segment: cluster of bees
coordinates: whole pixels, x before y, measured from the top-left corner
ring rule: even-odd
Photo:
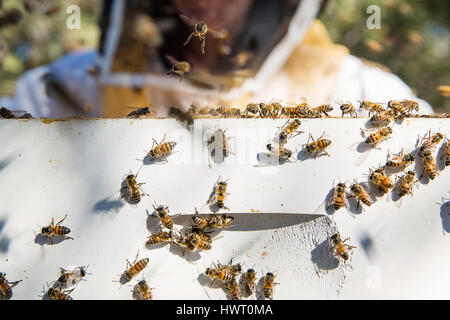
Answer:
[[[212,283],[218,280],[221,284],[223,289],[228,292],[232,300],[241,300],[243,296],[250,297],[254,294],[258,295],[256,282],[257,278],[257,273],[253,268],[249,268],[245,273],[242,273],[242,267],[240,263],[232,264],[232,259],[226,266],[219,263],[207,268],[204,273],[208,278],[212,279]],[[271,272],[267,272],[265,276],[263,276],[261,280],[262,284],[262,292],[258,294],[266,299],[273,299],[274,286],[280,284],[275,282],[276,276]],[[241,274],[241,277],[238,283],[237,277]]]

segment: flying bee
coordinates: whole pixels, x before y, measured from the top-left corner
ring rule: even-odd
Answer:
[[[195,233],[191,233],[188,237],[189,241],[192,245],[198,249],[203,251],[206,250],[210,250],[211,248],[212,247],[210,242],[202,239],[202,238],[199,234]]]
[[[246,296],[251,296],[256,290],[256,274],[255,270],[251,268],[252,269],[248,269],[246,273],[244,275],[244,283],[245,293],[248,295]]]
[[[272,156],[276,156],[277,160],[277,161],[281,163],[285,161],[289,162],[293,162],[290,160],[293,154],[293,152],[291,150],[280,145],[277,147],[273,147],[273,145],[271,144],[267,144],[266,147],[270,152],[271,157]]]
[[[147,107],[142,107],[134,110],[130,112],[127,116],[127,117],[137,119],[137,118],[146,117],[151,117],[154,112],[151,108],[151,106]]]
[[[369,113],[369,117],[372,115],[381,114],[385,112],[385,109],[378,103],[373,102],[369,101],[360,101],[360,105],[359,110],[367,110]]]
[[[370,145],[375,145],[388,138],[393,132],[392,128],[388,126],[387,127],[383,127],[372,133],[365,139],[365,144]],[[367,130],[361,129],[364,135],[368,130]]]
[[[241,117],[241,112],[239,108],[235,108],[231,107],[221,106],[216,109],[217,113],[221,115],[221,116],[225,118],[236,117]]]
[[[314,159],[316,159],[317,155],[322,152],[330,156],[330,155],[325,149],[331,145],[331,140],[327,139],[323,139],[321,138],[325,135],[325,131],[319,139],[315,140],[310,133],[309,136],[307,143],[304,146],[306,153],[310,154],[315,153]],[[308,143],[311,138],[314,142]]]
[[[193,27],[193,31],[189,36],[183,45],[184,46],[186,46],[191,40],[193,36],[198,37],[201,42],[201,50],[203,54],[205,54],[205,50],[206,36],[208,32],[208,27],[206,23],[202,21],[195,22],[194,20],[184,15],[181,14],[179,15],[183,22],[190,26],[191,27]]]
[[[293,137],[299,134],[303,133],[303,131],[297,131],[297,130],[301,124],[301,122],[299,119],[295,119],[290,122],[288,120],[285,125],[281,128],[281,131],[279,135],[279,145],[283,145],[287,142],[288,138]]]
[[[12,296],[12,287],[13,287],[22,281],[23,280],[19,280],[14,282],[9,282],[6,278],[6,273],[1,272],[0,275],[0,292],[2,296],[6,299],[10,299]]]
[[[163,243],[165,243],[173,241],[174,237],[172,231],[166,231],[155,234],[148,236],[148,240],[145,242],[150,246],[154,246]]]
[[[424,170],[422,174],[419,179],[420,181],[426,172],[431,180],[434,180],[439,174],[439,172],[435,161],[431,151],[427,150],[419,154],[420,158],[421,157],[424,168]]]
[[[214,187],[214,192],[213,196],[209,199],[208,198],[207,204],[213,205],[215,204],[219,209],[223,209],[230,210],[224,204],[226,196],[230,193],[227,193],[228,184],[227,180],[225,181],[221,180],[221,179],[220,175]]]
[[[239,300],[243,297],[242,296],[239,285],[234,276],[231,280],[227,282],[227,290],[229,291],[231,299],[234,300]]]
[[[173,150],[177,144],[175,141],[168,141],[164,142],[166,137],[166,134],[164,134],[163,138],[160,143],[156,143],[158,142],[153,138],[153,142],[151,150],[147,153],[152,162],[153,161],[160,159],[162,159],[166,162],[168,162],[167,157],[168,156],[173,153]]]
[[[122,194],[121,198],[124,198],[128,199],[127,201],[131,198],[136,204],[140,202],[141,198],[141,196],[143,196],[147,195],[147,194],[143,192],[141,185],[142,186],[146,182],[138,183],[136,179],[138,175],[131,174],[131,173],[126,176],[125,181],[125,185],[121,190],[122,193],[124,189],[125,190],[127,191],[123,194]]]
[[[371,169],[369,169],[369,181],[370,181],[380,189],[384,194],[394,187],[394,185],[392,181],[389,176],[386,176],[383,168],[379,168],[374,171]]]
[[[160,221],[163,226],[168,229],[173,229],[173,221],[171,217],[169,215],[169,210],[167,206],[159,205],[157,206],[153,205],[153,207],[156,213],[156,215]]]
[[[248,118],[257,116],[260,112],[259,104],[251,103],[249,103],[245,108],[243,113],[243,117]]]
[[[137,283],[137,289],[140,299],[145,300],[151,300],[153,299],[152,292],[151,290],[154,288],[150,288],[145,279],[142,280]]]
[[[49,288],[47,292],[47,295],[50,299],[55,300],[73,300],[73,299],[69,294],[76,288],[74,288],[70,290],[65,290],[61,291],[57,288]]]
[[[342,116],[343,118],[345,114],[349,114],[351,117],[355,116],[353,117],[357,118],[357,113],[355,108],[352,103],[347,101],[346,103],[345,103],[341,101],[337,101],[338,104],[340,104],[340,108],[342,113]]]
[[[62,286],[74,285],[77,282],[81,280],[85,277],[87,273],[86,271],[88,267],[89,266],[80,266],[82,267],[78,267],[71,271],[61,268],[60,267],[60,272],[61,274],[57,281],[58,281],[59,285]]]
[[[403,148],[399,154],[395,154],[394,157],[390,158],[390,152],[388,152],[388,159],[385,165],[387,167],[392,168],[405,167],[409,165],[415,161],[415,158],[413,153],[403,154]]]
[[[350,187],[351,192],[353,196],[357,197],[358,201],[357,205],[357,209],[359,209],[360,203],[361,202],[368,206],[371,206],[373,202],[371,198],[371,197],[362,184],[358,184],[357,182],[354,182]]]
[[[127,282],[134,278],[134,277],[146,267],[149,262],[149,258],[140,259],[142,260],[137,261],[139,253],[140,252],[138,252],[134,261],[131,265],[127,258],[127,269],[123,272],[123,276]]]
[[[325,104],[311,109],[312,114],[317,115],[317,117],[321,117],[322,116],[322,112],[326,117],[329,117],[328,112],[329,112],[333,111],[333,107],[329,104]]]
[[[273,296],[274,286],[278,284],[274,282],[276,276],[271,272],[267,272],[265,276],[263,278],[263,290],[264,298],[273,300]]]
[[[344,240],[342,240],[340,235],[341,234],[337,233],[330,237],[331,242],[334,255],[336,255],[337,256],[339,260],[343,258],[344,262],[349,260],[350,256],[350,252],[353,248],[357,248],[355,246],[351,246],[347,244],[344,243],[350,239],[351,238],[347,238]]]
[[[420,146],[419,151],[418,153],[421,158],[425,151],[433,151],[437,146],[444,138],[443,134],[439,132],[434,134],[431,137],[431,129],[428,133],[428,137],[420,137],[419,135],[419,140],[423,141]]]
[[[385,110],[378,113],[375,113],[369,120],[373,126],[378,127],[384,127],[388,126],[395,116],[394,111],[391,109],[387,110]]]
[[[64,221],[67,216],[67,213],[64,218],[61,220],[55,225],[54,224],[54,218],[51,219],[51,223],[47,226],[41,228],[41,234],[45,235],[49,239],[50,239],[51,243],[53,243],[53,240],[56,235],[61,236],[65,239],[74,239],[65,235],[71,232],[69,228],[64,226],[60,226],[60,224]]]
[[[170,70],[165,73],[168,75],[173,74],[171,73],[178,74],[180,77],[180,83],[183,79],[184,74],[189,72],[191,70],[191,66],[189,62],[185,61],[179,61],[174,58],[170,56],[166,56],[166,58],[172,65],[171,70]]]

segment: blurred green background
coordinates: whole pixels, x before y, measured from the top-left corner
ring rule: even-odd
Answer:
[[[335,1],[329,0],[324,10],[319,17],[326,26],[333,40],[348,47],[353,55],[382,65],[405,81],[415,92],[420,97],[428,101],[437,112],[450,112],[450,98],[446,98],[439,94],[437,87],[441,85],[450,85],[449,24],[450,1],[437,0],[412,0],[408,1],[392,0],[371,1],[361,0],[349,0]],[[75,0],[54,1],[50,0],[0,0],[0,96],[13,96],[15,81],[20,74],[28,69],[51,62],[66,53],[74,50],[97,47],[100,35],[98,24],[103,1]],[[66,7],[71,4],[75,4],[81,7],[81,30],[71,30],[65,27],[67,16]],[[371,30],[366,27],[366,21],[369,16],[365,9],[373,3],[381,8],[381,30]]]

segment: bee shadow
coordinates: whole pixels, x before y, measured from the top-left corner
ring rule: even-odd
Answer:
[[[124,206],[124,205],[123,201],[119,200],[111,200],[111,196],[109,197],[104,198],[106,199],[101,200],[94,204],[93,209],[93,213],[105,213],[105,214],[111,211],[115,210],[115,212],[119,212]]]
[[[152,159],[149,154],[146,154],[144,158],[142,159],[136,159],[142,162],[142,165],[162,165],[166,163],[167,163],[167,161],[161,158],[158,158]]]
[[[350,206],[349,210],[351,213],[359,215],[360,214],[364,211],[363,205],[361,201],[359,201],[359,207],[358,204],[358,198],[356,197],[347,197],[349,202],[349,206]]]
[[[443,202],[440,207],[440,214],[442,225],[444,236],[446,232],[447,233],[450,233],[450,199],[449,201]]]
[[[216,279],[214,281],[210,278],[204,273],[200,273],[197,278],[198,283],[202,286],[211,289],[220,289],[224,286],[220,283],[220,281]]]
[[[364,234],[360,240],[361,241],[359,241],[363,250],[370,259],[373,256],[375,249],[373,238],[368,235],[369,234]]]
[[[418,155],[415,160],[415,165],[414,169],[418,176],[418,180],[421,175],[422,175],[422,178],[418,181],[422,184],[427,184],[430,182],[430,178],[429,178],[427,173],[425,172],[424,171],[425,168],[424,168],[422,160]]]
[[[150,215],[147,210],[147,214],[146,225],[147,229],[151,234],[155,234],[160,232],[161,230],[161,226],[158,217],[157,218],[156,213],[154,210]]]
[[[0,171],[4,170],[7,167],[12,163],[15,158],[12,153],[10,155],[6,157],[1,160],[0,161]]]
[[[336,269],[339,265],[339,259],[334,256],[332,252],[332,246],[327,238],[311,251],[311,260],[316,267],[320,270],[323,270],[327,271]]]
[[[283,159],[279,159],[279,157],[275,156],[269,152],[262,152],[258,153],[256,157],[257,157],[258,165],[255,166],[262,167],[278,166],[289,162],[291,162]]]
[[[65,240],[70,240],[70,239],[63,236],[57,235],[56,234],[52,241],[51,242],[48,236],[41,233],[40,233],[36,235],[35,240],[34,239],[35,244],[39,244],[40,246],[49,245],[56,245],[64,241]]]
[[[2,231],[4,227],[6,224],[7,219],[5,218],[1,218],[0,221],[0,253],[7,253],[9,248],[10,242],[11,244],[11,239],[5,235],[2,236]]]
[[[169,250],[172,254],[177,255],[187,261],[190,262],[198,261],[201,257],[201,256],[198,250],[192,251],[186,250],[178,245],[174,243],[170,243]]]
[[[385,194],[380,188],[371,182],[369,180],[368,186],[369,192],[371,196],[374,201],[374,202],[378,201],[378,198],[382,198]]]
[[[445,145],[446,144],[442,144],[442,146],[440,147],[436,156],[436,163],[438,167],[439,171],[443,171],[446,168],[445,163],[445,157],[444,157],[446,152]]]

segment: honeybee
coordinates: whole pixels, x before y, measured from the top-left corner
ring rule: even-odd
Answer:
[[[205,274],[210,278],[213,279],[213,283],[216,279],[217,280],[224,282],[228,282],[231,281],[234,277],[233,273],[229,270],[226,269],[220,270],[216,268],[210,267],[209,267],[205,270]]]
[[[373,202],[371,198],[371,197],[362,184],[357,184],[359,183],[355,182],[350,186],[351,194],[352,192],[353,196],[357,197],[358,201],[357,205],[357,209],[359,209],[360,203],[361,202],[370,207]]]
[[[325,131],[320,137],[319,139],[315,140],[310,133],[309,136],[307,143],[304,146],[306,153],[311,154],[311,153],[315,153],[314,159],[316,159],[317,155],[322,152],[330,156],[330,155],[325,149],[331,145],[331,140],[327,139],[323,139],[321,138],[325,135]],[[314,140],[312,141],[314,142],[309,143],[310,139]]]
[[[333,111],[333,107],[329,104],[325,104],[311,109],[311,112],[314,116],[321,117],[322,113],[327,117],[329,117],[328,112],[329,112]]]
[[[75,288],[68,290],[61,291],[57,288],[49,288],[47,292],[47,295],[50,299],[55,300],[73,300],[73,298],[69,295]]]
[[[195,22],[194,20],[184,15],[181,14],[179,15],[183,22],[192,27],[193,27],[193,31],[189,36],[183,45],[184,46],[186,46],[191,40],[193,36],[198,37],[201,42],[201,50],[204,55],[205,53],[205,48],[206,36],[208,32],[208,27],[206,23],[202,21]]]
[[[192,251],[194,251],[196,247],[192,244],[188,236],[184,235],[178,234],[175,239],[175,243],[179,246],[185,250]]]
[[[184,74],[189,72],[191,68],[191,66],[189,62],[185,61],[179,61],[170,56],[166,56],[166,58],[172,65],[171,70],[167,71],[166,74],[168,75],[173,74],[171,73],[178,74],[180,77],[180,83],[183,79]]]
[[[390,178],[391,177],[386,176],[383,168],[379,168],[374,171],[371,169],[369,169],[369,181],[370,181],[380,189],[383,193],[386,193],[395,186]]]
[[[221,116],[225,118],[236,117],[241,117],[241,113],[239,108],[235,108],[231,107],[221,106],[216,109],[217,113],[221,115]]]
[[[164,142],[166,137],[166,134],[164,134],[163,138],[160,143],[156,143],[158,142],[153,138],[152,150],[148,151],[148,155],[152,162],[153,161],[162,158],[165,162],[169,162],[168,161],[166,157],[173,153],[173,150],[177,144],[175,141],[170,141]]]
[[[384,127],[388,126],[395,116],[394,111],[391,109],[383,111],[382,111],[378,113],[375,113],[369,120],[373,126],[378,127]]]
[[[149,262],[149,258],[140,259],[142,260],[137,261],[139,253],[140,252],[138,252],[134,261],[131,265],[127,258],[127,268],[123,273],[123,277],[127,280],[125,281],[129,281],[132,279],[140,272],[146,267]]]
[[[245,107],[243,114],[243,117],[247,118],[257,116],[260,112],[260,104],[250,103]]]
[[[191,233],[188,237],[190,243],[195,247],[200,250],[210,250],[212,246],[211,247],[211,242],[208,241],[203,239],[199,234],[195,233]]]
[[[297,130],[301,124],[301,122],[299,119],[295,119],[291,121],[292,122],[287,121],[285,125],[281,128],[281,131],[279,135],[279,145],[283,145],[287,142],[288,138],[293,137],[299,134],[303,133],[303,131],[297,131]]]
[[[404,100],[400,101],[392,100],[388,102],[388,108],[391,108],[395,113],[404,117],[410,117],[412,111],[417,111],[419,110],[419,106],[417,102],[410,100]]]
[[[1,107],[0,110],[0,118],[7,119],[29,119],[33,118],[30,113],[24,113],[24,111],[14,110],[10,110],[4,107]],[[22,115],[18,116],[15,115],[18,113],[23,113]]]
[[[85,277],[87,273],[86,271],[88,267],[89,266],[80,266],[82,267],[78,267],[71,271],[61,268],[60,267],[60,272],[61,274],[57,281],[58,282],[60,286],[74,285],[77,282],[81,280]]]
[[[169,210],[167,206],[159,205],[157,206],[153,205],[153,207],[156,213],[156,215],[160,221],[163,226],[168,229],[173,229],[173,223],[172,219],[169,215]]]
[[[60,226],[60,224],[64,221],[67,216],[67,214],[66,214],[63,219],[59,221],[55,226],[54,223],[54,218],[51,219],[51,223],[47,226],[41,228],[41,234],[45,235],[49,239],[50,239],[51,243],[53,243],[53,240],[56,235],[62,236],[65,239],[74,239],[65,235],[71,232],[69,228],[64,226]]]
[[[330,199],[327,205],[327,207],[333,206],[334,210],[338,210],[343,207],[349,209],[349,203],[346,194],[346,190],[347,188],[345,183],[338,183],[334,189],[333,194],[333,195]]]
[[[209,220],[207,218],[200,216],[198,210],[197,212],[197,208],[195,208],[195,212],[193,216],[192,217],[192,222],[194,226],[200,229],[203,229],[208,228],[209,224]]]
[[[273,118],[276,118],[279,114],[281,112],[282,108],[281,104],[277,102],[271,102],[269,103],[260,103],[259,106],[259,110],[261,118],[265,118],[265,117],[269,116]]]
[[[216,139],[216,137],[220,137],[219,138],[215,145],[219,147],[211,150],[211,155],[213,158],[216,154],[216,149],[219,149],[221,154],[224,158],[229,156],[230,154],[234,154],[231,149],[229,142],[228,144],[228,139],[225,134],[226,130],[218,129],[215,134],[215,135],[211,136],[210,140],[208,142],[209,145],[213,143]]]
[[[1,272],[0,275],[0,292],[2,296],[6,299],[10,299],[12,296],[12,290],[11,286],[14,286],[21,282],[23,280],[19,280],[14,282],[9,282],[6,278],[6,273]]]
[[[344,240],[342,240],[340,235],[338,232],[330,237],[331,242],[333,249],[334,255],[336,255],[337,256],[339,260],[343,258],[344,262],[349,260],[350,256],[350,251],[354,248],[356,248],[356,246],[351,246],[347,244],[345,244],[346,241],[350,239],[351,238],[347,238]]]
[[[390,152],[388,152],[388,159],[385,165],[387,167],[394,168],[401,167],[405,167],[409,165],[415,161],[414,153],[410,153],[403,155],[403,147],[401,151],[399,154],[395,154],[393,158],[390,157]]]
[[[148,236],[148,240],[145,242],[150,246],[154,246],[159,244],[173,241],[174,237],[172,231],[165,231],[157,234],[155,234]]]
[[[422,142],[418,153],[421,158],[423,154],[423,153],[427,151],[433,151],[436,147],[443,139],[444,138],[443,134],[439,132],[432,135],[431,137],[431,129],[428,133],[428,137],[420,137],[419,135],[419,140],[420,140],[424,141]]]
[[[125,193],[120,197],[125,198],[131,198],[135,203],[139,203],[141,199],[141,195],[142,196],[148,195],[147,194],[143,192],[141,185],[142,186],[146,182],[138,183],[136,179],[137,175],[135,176],[136,175],[130,173],[126,176],[125,181],[126,185],[121,189],[121,193],[124,189],[126,189],[126,193]]]
[[[413,189],[414,183],[418,181],[416,180],[415,179],[416,174],[414,171],[410,170],[409,171],[405,173],[402,177],[399,177],[400,180],[396,187],[396,191],[400,198],[408,194],[413,194]]]
[[[212,242],[212,238],[209,233],[210,232],[205,232],[204,230],[200,228],[192,227],[191,230],[191,234],[193,233],[199,236],[200,238],[200,240],[207,242],[211,244]]]
[[[256,274],[255,270],[251,268],[252,269],[248,269],[246,273],[244,275],[244,286],[247,296],[251,296],[256,290]]]
[[[431,180],[434,180],[439,174],[439,172],[435,161],[431,151],[427,150],[419,154],[420,158],[421,157],[424,168],[424,170],[422,174],[419,179],[420,181],[426,172]]]
[[[357,113],[355,108],[351,102],[343,103],[345,102],[339,102],[339,101],[336,103],[340,104],[340,108],[342,112],[342,116],[343,118],[345,114],[349,114],[352,118],[354,115],[355,119],[357,117]]]
[[[227,193],[228,184],[227,180],[225,181],[221,180],[221,179],[220,175],[214,187],[214,194],[209,200],[208,198],[207,204],[215,204],[219,209],[223,209],[230,210],[224,204],[224,203],[226,196],[230,193]]]
[[[375,145],[384,140],[388,138],[393,132],[392,128],[388,126],[387,127],[383,127],[379,129],[375,132],[370,134],[365,140],[365,144],[370,145]],[[361,129],[362,133],[365,134],[368,130]]]
[[[277,147],[273,147],[272,144],[267,144],[266,147],[270,152],[270,154],[277,157],[278,162],[282,163],[283,161],[293,162],[290,160],[293,154],[293,153],[291,150],[280,145]]]
[[[151,289],[154,289],[149,287],[145,279],[139,281],[137,285],[138,293],[140,297],[140,299],[145,300],[152,300],[152,298],[153,298]]]
[[[127,115],[127,117],[137,119],[135,118],[147,117],[151,117],[151,116],[154,112],[155,111],[151,110],[151,106],[147,107],[142,107],[134,110]]]
[[[226,265],[221,265],[219,262],[218,265],[216,268],[218,270],[224,270],[229,271],[235,276],[239,275],[242,271],[242,267],[240,263],[234,264],[232,262],[233,259],[231,259],[229,263]]]
[[[190,112],[185,112],[178,108],[174,107],[170,107],[168,114],[171,117],[175,117],[178,121],[185,122],[188,124],[186,125],[191,125],[193,122],[193,116],[192,111]]]
[[[311,110],[308,103],[307,103],[305,98],[302,98],[303,102],[294,106],[286,106],[281,109],[281,114],[286,116],[290,118],[301,117],[307,117],[311,115]]]
[[[381,114],[385,112],[385,109],[379,104],[374,102],[368,101],[360,101],[360,105],[359,110],[367,110],[369,113],[369,117],[372,115]]]
[[[230,281],[227,282],[227,289],[230,293],[230,296],[232,300],[239,300],[243,297],[242,296],[239,285],[236,280],[234,276]]]
[[[280,283],[274,283],[276,276],[271,272],[267,272],[265,276],[263,278],[263,290],[264,298],[273,300],[273,296],[274,286]]]
[[[225,214],[220,215],[216,214],[213,214],[208,220],[208,228],[215,228],[220,229],[224,228],[229,227],[231,226],[234,220],[234,218]]]

